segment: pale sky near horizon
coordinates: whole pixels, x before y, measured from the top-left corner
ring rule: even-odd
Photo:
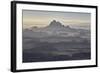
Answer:
[[[89,13],[84,13],[70,12],[64,12],[50,11],[46,11],[32,10],[23,10],[23,14],[21,15],[23,15],[22,20],[23,18],[23,28],[27,28],[35,26],[40,27],[44,27],[50,24],[51,21],[55,20],[60,22],[65,26],[69,25],[72,26],[76,26],[89,27],[91,23],[91,14]]]

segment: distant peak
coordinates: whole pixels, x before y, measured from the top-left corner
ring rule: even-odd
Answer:
[[[54,22],[56,22],[56,20],[51,21]]]
[[[49,26],[58,27],[64,27],[64,25],[62,25],[62,23],[58,21],[54,20],[50,22]]]

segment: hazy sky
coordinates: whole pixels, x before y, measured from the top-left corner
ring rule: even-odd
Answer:
[[[82,27],[89,27],[90,26],[91,18],[91,14],[89,13],[83,13],[69,12],[64,12],[50,11],[45,11],[31,10],[23,10],[23,28],[28,28],[34,26],[40,27],[44,27],[48,25],[49,25],[50,22],[54,20],[61,22],[62,24],[66,26],[69,25],[75,27],[73,26],[77,27],[75,26]]]

